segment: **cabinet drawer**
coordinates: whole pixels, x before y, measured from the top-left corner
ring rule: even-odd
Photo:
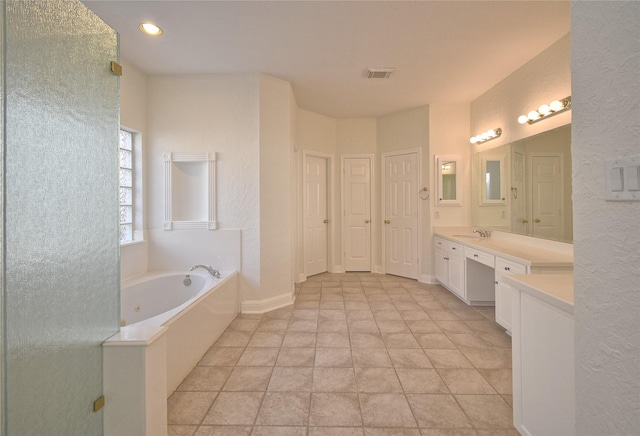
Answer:
[[[493,268],[495,263],[495,256],[469,247],[465,247],[464,252],[466,257],[488,266]]]
[[[444,249],[442,250],[447,250],[447,241],[446,241],[443,239],[436,237],[434,239],[434,246],[437,248]]]
[[[463,257],[464,255],[464,246],[453,242],[449,242],[448,247],[448,249],[449,255]]]
[[[527,274],[527,266],[508,260],[496,256],[495,268],[496,274]]]

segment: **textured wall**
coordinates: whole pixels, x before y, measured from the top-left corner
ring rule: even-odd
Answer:
[[[577,435],[623,435],[638,434],[640,427],[640,202],[608,202],[604,200],[605,174],[604,160],[640,153],[640,86],[639,82],[640,60],[640,2],[573,2],[572,14],[573,144],[575,282]]]

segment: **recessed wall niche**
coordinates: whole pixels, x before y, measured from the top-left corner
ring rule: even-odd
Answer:
[[[166,153],[163,155],[164,161],[165,189],[165,213],[163,226],[164,230],[195,229],[204,229],[213,230],[217,229],[216,206],[216,153]]]

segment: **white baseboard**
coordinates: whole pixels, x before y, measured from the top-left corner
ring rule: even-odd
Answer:
[[[331,270],[330,272],[338,274],[339,273],[345,273],[345,271],[342,265],[334,265],[333,268],[332,272]]]
[[[295,293],[293,292],[288,293],[262,300],[249,300],[241,302],[241,313],[246,314],[261,314],[287,306],[293,304],[295,300]]]
[[[377,265],[373,267],[372,273],[382,274],[385,274],[384,268],[382,266],[378,265]]]
[[[439,283],[435,277],[427,274],[422,274],[419,279],[418,281],[421,283],[430,284],[439,284]]]

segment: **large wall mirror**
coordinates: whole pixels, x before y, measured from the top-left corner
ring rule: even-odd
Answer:
[[[567,125],[562,127],[495,148],[476,153],[472,157],[472,225],[478,227],[489,228],[531,236],[568,242],[573,240],[572,214],[571,157],[571,126]]]

